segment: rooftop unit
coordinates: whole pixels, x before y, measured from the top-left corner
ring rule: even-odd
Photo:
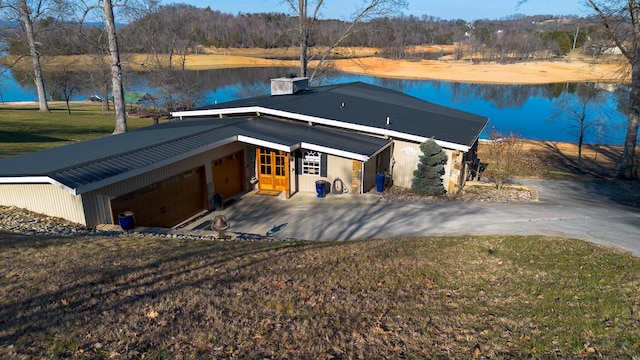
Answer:
[[[280,95],[291,95],[296,93],[300,91],[306,90],[308,86],[308,77],[283,77],[271,79],[271,96]]]

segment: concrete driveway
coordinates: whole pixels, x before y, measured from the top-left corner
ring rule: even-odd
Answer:
[[[521,185],[536,188],[540,201],[527,203],[475,203],[454,201],[401,203],[378,203],[377,195],[329,195],[324,198],[318,198],[313,194],[296,194],[289,199],[251,193],[244,196],[221,212],[213,212],[188,227],[198,229],[210,229],[210,222],[215,215],[224,214],[230,222],[232,232],[272,236],[283,239],[316,240],[344,240],[415,236],[472,235],[546,235],[580,239],[631,252],[636,256],[640,256],[640,208],[622,204],[617,199],[621,194],[607,182],[581,182],[526,179],[519,181]]]

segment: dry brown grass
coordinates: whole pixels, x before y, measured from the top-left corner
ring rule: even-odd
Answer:
[[[39,238],[0,234],[0,357],[5,358],[299,358],[472,358],[474,354],[497,358],[630,358],[639,352],[640,337],[640,260],[583,242],[541,237],[468,237],[401,239],[315,243],[285,242],[268,243],[204,241],[134,237]]]
[[[523,146],[522,151],[523,156],[520,160],[520,165],[515,175],[517,177],[529,177],[555,179],[577,179],[610,178],[615,176],[622,153],[622,146],[612,146],[584,145],[582,150],[583,168],[582,173],[578,168],[578,149],[577,144],[560,142],[546,141],[521,140]],[[490,164],[494,161],[490,155],[488,144],[481,142],[479,146],[478,153],[482,162]],[[640,163],[640,152],[636,156],[636,163]]]

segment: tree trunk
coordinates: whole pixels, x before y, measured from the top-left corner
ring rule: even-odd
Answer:
[[[308,51],[309,33],[310,31],[308,23],[307,12],[307,4],[306,0],[299,0],[298,11],[299,22],[300,50],[300,72],[299,76],[304,77],[307,75],[308,61]]]
[[[112,84],[116,122],[113,134],[123,133],[127,131],[126,116],[126,110],[124,98],[124,93],[122,81],[122,72],[120,60],[119,49],[116,35],[115,22],[111,0],[104,0],[104,8],[106,23],[106,27],[108,38],[110,61]]]
[[[37,91],[40,112],[49,112],[44,81],[39,54],[37,47],[33,25],[31,17],[31,12],[26,0],[20,0],[21,11],[26,32],[31,58],[33,63],[34,75],[34,79]]]
[[[633,179],[636,177],[635,170],[635,152],[640,114],[640,53],[636,58],[632,65],[632,79],[630,97],[630,106],[627,124],[627,129],[621,162],[618,172],[617,177],[621,179]]]

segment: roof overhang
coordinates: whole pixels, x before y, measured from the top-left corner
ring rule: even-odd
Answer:
[[[279,110],[258,106],[245,107],[216,109],[197,110],[172,112],[171,115],[182,119],[186,117],[211,116],[238,115],[247,114],[268,115],[297,120],[345,129],[363,132],[383,136],[407,140],[422,143],[430,139],[429,137],[419,136],[396,131],[390,129],[374,127],[350,123],[343,121],[323,118],[307,115]],[[434,139],[437,144],[444,148],[468,152],[471,146]]]
[[[301,142],[291,145],[286,145],[254,138],[243,135],[238,135],[238,141],[244,143],[267,148],[277,150],[288,152],[292,152],[298,149],[302,149],[313,150],[328,154],[350,159],[364,161],[368,161],[371,157],[366,155],[337,149],[305,142]],[[389,146],[388,144],[383,147],[383,149]]]
[[[17,176],[13,177],[0,177],[0,184],[48,184],[56,186],[74,195],[77,195],[76,189],[66,186],[68,185],[63,184],[48,176]]]

